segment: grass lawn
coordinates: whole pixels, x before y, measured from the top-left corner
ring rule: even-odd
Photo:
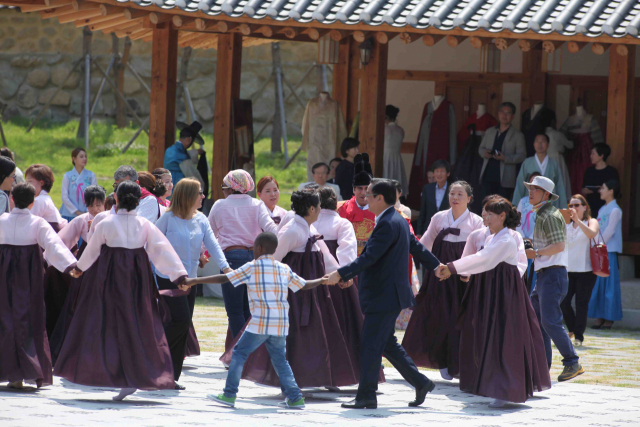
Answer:
[[[30,164],[43,163],[51,167],[56,179],[50,194],[56,206],[61,207],[61,185],[63,174],[72,169],[71,152],[74,148],[84,146],[84,141],[76,138],[78,122],[73,120],[65,124],[42,124],[26,133],[30,121],[21,118],[3,124],[9,147],[15,154],[18,167],[24,171]],[[122,149],[137,129],[133,127],[119,129],[113,125],[97,122],[90,126],[90,147],[88,151],[88,163],[87,168],[96,174],[98,181],[109,193],[112,191],[113,173],[120,165],[126,164],[135,167],[137,171],[147,170],[148,138],[145,132],[141,134],[133,145],[125,154],[121,154]],[[270,153],[270,139],[265,138],[255,143],[256,173],[258,179],[267,174],[273,175],[279,182],[281,189],[280,206],[290,209],[290,193],[297,189],[298,185],[306,180],[306,152],[301,152],[294,161],[286,170],[281,170],[285,163],[283,153]],[[202,133],[206,143],[205,148],[212,168],[218,167],[212,156],[212,134]],[[300,146],[301,140],[289,140],[289,152],[294,153]]]

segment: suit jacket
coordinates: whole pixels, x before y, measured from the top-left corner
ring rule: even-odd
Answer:
[[[407,266],[409,262],[409,253],[413,256],[415,260],[422,263],[428,269],[435,269],[441,262],[429,251],[411,234],[407,221],[392,207],[381,215],[361,255],[355,261],[337,270],[345,282],[359,275],[359,297],[362,313],[376,313],[403,309],[415,305],[415,300],[410,284]]]
[[[500,162],[500,168],[501,186],[504,188],[514,188],[516,184],[516,178],[518,171],[518,165],[525,160],[527,153],[524,135],[513,126],[508,129],[501,151],[505,156],[505,160]],[[489,160],[485,156],[485,150],[492,150],[495,138],[498,131],[498,127],[490,127],[485,133],[479,148],[478,153],[483,160],[483,164],[480,175],[480,183],[481,181]]]
[[[436,213],[450,208],[448,197],[450,187],[449,183],[447,187],[445,194],[439,209],[436,202],[436,189],[437,183],[434,182],[426,185],[423,187],[420,213],[416,230],[415,231],[420,235],[425,233],[432,218]]]

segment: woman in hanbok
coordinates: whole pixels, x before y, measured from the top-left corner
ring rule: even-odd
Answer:
[[[522,403],[532,396],[534,392],[549,389],[551,384],[540,327],[526,290],[522,277],[526,268],[526,258],[523,241],[520,235],[513,230],[520,221],[520,214],[510,202],[499,197],[488,202],[484,207],[485,219],[491,234],[485,241],[484,248],[475,253],[449,263],[437,271],[441,278],[450,274],[467,276],[474,275],[467,308],[461,329],[460,346],[460,390],[495,399],[488,406],[496,408],[502,407],[509,402]]]
[[[179,181],[174,190],[169,209],[156,223],[156,227],[165,235],[180,258],[191,279],[196,277],[203,245],[214,258],[220,269],[225,272],[232,272],[229,266],[206,217],[198,210],[202,205],[204,197],[199,180],[189,178],[184,178]],[[181,375],[183,363],[187,350],[187,344],[192,332],[197,346],[197,338],[192,330],[192,319],[195,303],[195,288],[191,288],[189,292],[180,291],[167,275],[156,271],[156,278],[160,291],[169,309],[171,316],[171,321],[165,324],[165,332],[171,353],[176,389],[183,390],[183,386],[177,383]]]
[[[54,349],[56,340],[52,336],[62,313],[70,309],[72,313],[80,282],[67,275],[61,275],[54,266],[48,266],[46,273],[46,288],[45,295],[47,332],[51,345],[53,359],[55,363]],[[83,199],[88,211],[72,219],[58,234],[67,248],[79,259],[87,245],[89,230],[94,217],[99,213],[104,211],[104,203],[106,195],[104,188],[92,184],[84,189]],[[72,296],[71,308],[66,302],[69,297],[74,281],[76,285]]]
[[[139,203],[141,192],[137,183],[125,181],[117,186],[118,210],[116,214],[108,215],[97,225],[83,254],[71,274],[76,278],[84,273],[77,306],[55,366],[55,375],[77,384],[98,387],[110,387],[123,389],[113,400],[120,401],[137,390],[174,389],[175,385],[171,357],[158,307],[158,293],[150,262],[154,264],[159,272],[170,277],[175,284],[181,284],[189,275],[167,238],[151,222],[137,215],[135,210]]]
[[[601,233],[607,248],[609,261],[610,273],[609,277],[598,277],[594,286],[589,304],[588,317],[598,319],[598,323],[592,326],[593,329],[610,329],[614,321],[622,320],[621,288],[618,261],[618,254],[622,252],[622,211],[616,201],[621,197],[619,181],[609,180],[602,185],[600,189],[601,198],[606,204],[599,209],[597,218]]]
[[[455,275],[442,284],[432,271],[426,271],[423,282],[417,297],[417,303],[406,330],[402,345],[417,366],[439,369],[443,379],[450,380],[459,375],[459,332],[456,328],[459,306],[467,285]],[[468,205],[472,200],[472,190],[470,185],[462,180],[451,184],[448,197],[451,208],[434,215],[427,230],[419,241],[443,263],[459,260],[462,255],[467,238],[471,232],[482,227],[482,219],[468,210]]]
[[[267,175],[259,180],[256,187],[257,189],[257,195],[267,208],[273,221],[279,225],[284,217],[287,213],[287,210],[278,206],[280,196],[279,185],[276,179],[269,175]]]
[[[76,260],[55,232],[44,219],[31,214],[29,208],[34,204],[35,190],[29,183],[17,184],[11,191],[15,206],[11,213],[0,216],[0,296],[0,366],[0,382],[9,382],[9,386],[15,388],[23,388],[23,381],[34,381],[38,388],[52,383],[52,365],[45,325],[44,282],[44,259],[60,271],[68,272],[76,266]]]
[[[41,217],[51,225],[54,231],[58,232],[66,225],[68,221],[62,217],[48,193],[51,189],[55,180],[52,170],[46,165],[42,164],[33,164],[26,169],[25,174],[25,180],[34,187],[36,194],[34,205],[30,209],[33,215]]]
[[[87,159],[87,152],[82,148],[76,148],[71,152],[72,163],[74,167],[71,171],[65,173],[62,180],[61,196],[63,204],[59,212],[63,218],[70,222],[76,217],[87,212],[87,206],[84,197],[84,190],[91,185],[97,185],[97,179],[94,173],[86,169]]]

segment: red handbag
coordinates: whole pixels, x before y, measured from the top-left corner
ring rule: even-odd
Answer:
[[[594,239],[590,239],[591,244],[590,247],[590,255],[592,270],[594,274],[600,277],[609,277],[610,275],[609,257],[608,256],[607,247],[605,243],[600,232],[602,243],[597,243]]]

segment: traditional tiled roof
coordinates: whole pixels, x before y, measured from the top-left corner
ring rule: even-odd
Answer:
[[[121,0],[122,4],[132,1],[141,6],[155,5],[167,9],[179,8],[187,12],[202,11],[213,17],[222,14],[232,17],[247,16],[258,20],[268,16],[279,21],[293,20],[304,23],[317,22],[324,24],[339,22],[350,24],[362,23],[375,26],[385,23],[395,27],[412,27],[418,29],[433,27],[443,30],[460,29],[472,32],[481,29],[496,33],[507,30],[517,33],[532,31],[543,34],[556,33],[567,36],[582,35],[593,37],[604,35],[619,37],[630,35],[637,37],[640,31],[640,1],[636,0]]]

